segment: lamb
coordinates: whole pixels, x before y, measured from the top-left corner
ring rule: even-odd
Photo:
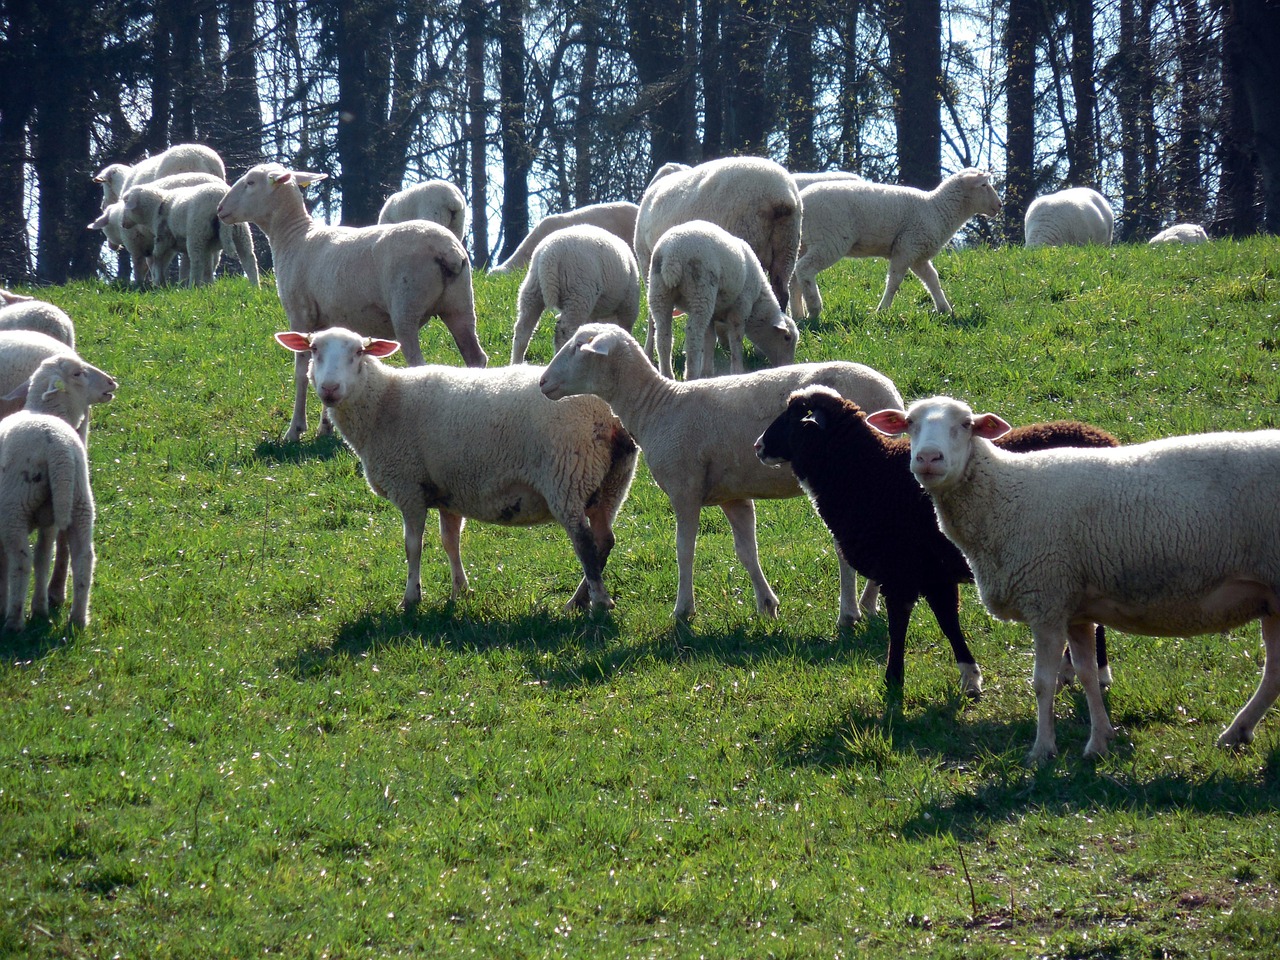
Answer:
[[[910,472],[910,442],[888,437],[868,425],[862,408],[825,386],[816,385],[790,394],[786,408],[756,441],[755,451],[762,462],[773,465],[787,463],[833,535],[843,556],[856,571],[879,583],[887,607],[889,634],[886,682],[895,687],[903,686],[905,641],[911,613],[919,597],[925,597],[950,645],[959,668],[962,693],[975,697],[982,693],[982,673],[967,644],[959,620],[959,584],[974,579],[963,556],[938,527],[932,503]],[[1057,446],[1116,446],[1118,441],[1104,430],[1074,422],[1055,422],[1017,427],[995,441],[1003,449],[1019,452]],[[1101,683],[1110,685],[1110,669],[1106,660],[1104,631],[1099,627],[1097,652]]]
[[[161,153],[132,165],[116,163],[105,166],[92,180],[102,185],[103,191],[102,206],[104,210],[111,204],[119,200],[128,187],[154,182],[171,175],[194,172],[209,174],[224,182],[226,175],[225,166],[220,156],[211,148],[200,144],[189,143],[174,145]]]
[[[1198,224],[1180,223],[1166,228],[1158,233],[1149,240],[1148,244],[1164,244],[1168,243],[1183,244],[1196,244],[1208,242],[1208,237],[1204,228]]]
[[[488,359],[478,340],[470,263],[465,249],[457,238],[440,225],[423,221],[355,228],[316,224],[308,213],[299,187],[326,178],[325,174],[291,171],[275,163],[254,166],[234,184],[217,210],[223,224],[254,222],[265,232],[273,252],[277,289],[292,331],[309,334],[328,326],[345,325],[365,335],[394,334],[410,366],[424,364],[417,331],[432,316],[439,316],[452,335],[467,366],[484,367]],[[295,355],[295,400],[291,422],[284,439],[297,442],[306,428],[307,354]],[[321,420],[320,435],[332,432],[327,407]]]
[[[47,617],[51,604],[60,604],[65,594],[65,553],[60,548],[58,569],[50,573],[54,542],[67,545],[75,590],[70,623],[79,628],[87,626],[90,588],[95,558],[93,546],[94,503],[90,486],[86,448],[73,425],[86,414],[89,401],[106,398],[89,396],[89,371],[107,377],[73,355],[48,357],[29,380],[25,409],[0,422],[0,606],[5,612],[4,629],[12,631],[22,630],[27,586],[34,568],[33,616]],[[33,563],[29,539],[32,530],[38,531]]]
[[[385,201],[378,218],[378,224],[392,224],[416,219],[437,223],[445,227],[461,241],[464,237],[468,208],[462,192],[450,182],[438,178],[413,185],[393,194]]]
[[[442,541],[452,569],[452,600],[469,588],[460,557],[460,535],[465,517],[514,527],[556,521],[566,529],[585,575],[565,609],[614,606],[601,577],[614,542],[612,524],[629,490],[637,459],[637,446],[604,402],[586,397],[567,405],[549,403],[538,390],[540,368],[518,365],[489,370],[426,366],[397,370],[378,361],[399,348],[393,340],[369,339],[341,327],[315,333],[281,332],[276,341],[310,361],[309,376],[347,444],[358,455],[373,493],[391,500],[402,512],[408,571],[403,603],[409,609],[421,602],[420,565],[425,519],[430,508],[438,508]]]
[[[835,170],[837,171],[809,172],[792,172],[792,177],[800,191],[815,183],[845,180],[863,180],[860,176],[851,172]]]
[[[0,288],[0,331],[27,330],[42,333],[68,346],[71,350],[75,350],[75,338],[74,323],[66,313],[54,304]]]
[[[934,190],[928,192],[911,187],[845,180],[816,183],[802,191],[803,227],[801,250],[792,283],[793,313],[815,319],[822,311],[822,302],[815,276],[845,257],[888,257],[889,267],[885,290],[876,310],[885,310],[891,305],[908,269],[919,277],[929,291],[938,312],[951,313],[953,309],[942,289],[932,260],[962,225],[974,216],[996,217],[1002,206],[988,172],[970,167],[946,177]]]
[[[731,373],[744,373],[743,338],[745,333],[765,352],[776,366],[794,362],[798,329],[782,310],[749,243],[706,220],[694,220],[675,226],[663,234],[654,248],[648,281],[649,315],[645,351],[650,356],[656,338],[659,367],[664,376],[672,377],[672,311],[676,306],[687,312],[685,380],[712,376],[716,334],[722,328],[731,354]]]
[[[609,231],[597,226],[583,224],[567,227],[553,233],[537,245],[518,293],[518,317],[515,325],[511,356],[511,363],[523,362],[528,346],[543,312],[549,308],[561,311],[554,329],[554,346],[557,351],[584,322],[609,320],[632,332],[639,314],[640,280],[636,261],[629,245]]]
[[[1094,623],[1148,635],[1189,636],[1229,629],[1259,618],[1266,661],[1258,689],[1218,740],[1220,747],[1251,743],[1255,727],[1280,692],[1280,501],[1274,494],[1275,477],[1280,473],[1280,430],[1181,436],[1111,449],[1058,449],[1013,455],[989,443],[1009,426],[994,413],[975,414],[967,404],[945,396],[914,402],[907,411],[887,410],[868,415],[868,423],[890,434],[909,434],[912,472],[931,497],[943,531],[969,559],[983,604],[997,617],[1027,623],[1035,638],[1034,688],[1038,706],[1037,736],[1028,759],[1041,762],[1057,754],[1053,710],[1057,662],[1068,645],[1089,706],[1091,731],[1083,753],[1088,759],[1104,754],[1115,732],[1106,713],[1094,660]]]
[[[553,233],[571,226],[592,225],[606,230],[623,240],[630,248],[634,235],[638,205],[626,201],[592,204],[562,213],[548,215],[540,220],[505,261],[487,271],[492,274],[506,274],[528,264],[536,247]]]
[[[75,353],[68,345],[45,334],[28,330],[0,330],[0,419],[23,408],[25,398],[5,399],[10,394],[26,385],[31,375],[43,360],[51,356]]]
[[[161,284],[167,276],[169,264],[178,253],[185,253],[187,261],[188,284],[193,287],[211,283],[222,250],[238,259],[252,283],[257,287],[260,281],[252,237],[248,225],[243,223],[225,225],[218,219],[217,209],[229,190],[225,183],[216,182],[174,189],[165,189],[150,185],[131,186],[125,190],[120,202],[124,209],[121,225],[126,230],[142,227],[154,238],[152,253],[152,279]]]
[[[1073,187],[1038,197],[1028,205],[1024,220],[1024,241],[1026,247],[1080,245],[1108,245],[1112,242],[1113,226],[1113,214],[1109,202],[1098,192],[1088,187]]]
[[[117,200],[105,206],[99,217],[86,228],[102,230],[109,248],[114,251],[124,249],[130,256],[132,267],[132,281],[135,286],[142,287],[148,282],[155,239],[149,224],[131,221],[132,226],[124,227],[125,210],[122,202]],[[210,183],[226,183],[222,179],[211,174],[192,172],[171,175],[151,182],[150,186],[167,190]],[[180,279],[186,281],[188,264],[185,256],[181,264]]]
[[[790,498],[802,494],[792,474],[767,467],[752,454],[753,443],[793,391],[813,383],[825,383],[866,406],[901,404],[892,381],[865,365],[844,362],[792,365],[745,374],[681,382],[662,377],[630,334],[613,325],[587,324],[557,353],[540,378],[543,394],[554,399],[592,393],[608,403],[643,449],[650,473],[669,498],[675,517],[679,579],[674,615],[681,620],[694,616],[693,563],[700,513],[704,506],[720,506],[732,528],[736,554],[752,580],[758,613],[771,618],[778,615],[779,602],[760,568],[756,543],[754,499]],[[839,627],[858,621],[853,570],[841,558]],[[868,584],[861,601],[864,610],[874,604],[875,587]]]
[[[747,242],[764,269],[780,308],[787,309],[788,287],[800,247],[801,219],[800,194],[792,177],[782,166],[768,159],[752,157],[731,157],[707,161],[693,168],[673,163],[664,165],[655,174],[644,192],[638,211],[633,245],[642,274],[649,277],[652,253],[662,235],[673,226],[696,219],[708,220]]]

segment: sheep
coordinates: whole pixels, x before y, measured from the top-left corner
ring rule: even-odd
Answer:
[[[780,604],[761,570],[756,543],[754,499],[790,498],[802,494],[792,474],[767,467],[753,455],[753,443],[791,392],[812,383],[824,383],[868,406],[901,404],[899,394],[889,378],[864,365],[845,362],[793,365],[744,374],[681,382],[665,378],[652,366],[636,339],[614,325],[586,324],[558,352],[541,376],[542,393],[553,399],[592,393],[608,403],[643,449],[651,476],[667,495],[675,515],[678,579],[674,616],[681,621],[694,616],[693,561],[701,508],[719,505],[732,528],[736,555],[751,577],[758,613],[774,619]],[[841,558],[839,628],[859,620],[853,570]],[[869,583],[860,600],[864,610],[874,604],[875,588]]]
[[[910,442],[888,437],[867,425],[863,409],[824,385],[814,385],[790,394],[786,408],[757,439],[754,449],[763,464],[787,464],[834,536],[843,556],[856,571],[879,583],[887,607],[889,634],[886,682],[895,687],[903,686],[905,641],[911,613],[919,597],[924,596],[950,644],[959,669],[961,692],[974,698],[982,693],[982,673],[967,644],[959,620],[959,584],[974,579],[962,554],[938,527],[931,500],[910,473]],[[1118,441],[1104,430],[1074,422],[1056,422],[1018,427],[996,440],[999,447],[1017,452],[1054,446],[1116,446]],[[1101,682],[1110,686],[1110,669],[1106,660],[1104,632],[1099,627],[1097,651]]]
[[[932,260],[963,224],[976,215],[988,218],[998,215],[1002,205],[987,171],[967,167],[945,178],[934,190],[928,192],[916,188],[848,180],[821,182],[802,190],[803,226],[801,250],[792,283],[793,313],[815,319],[822,311],[822,302],[815,276],[845,257],[886,257],[890,261],[885,290],[876,310],[885,310],[891,305],[908,270],[916,274],[928,288],[938,312],[951,313],[953,309],[942,289]]]
[[[639,314],[640,282],[638,267],[630,246],[611,232],[597,226],[582,224],[558,230],[539,243],[534,250],[528,270],[519,288],[517,321],[515,325],[511,354],[511,363],[523,362],[529,344],[543,312],[549,308],[561,311],[554,329],[554,346],[557,351],[584,322],[609,320],[632,332]]]
[[[1147,244],[1161,244],[1170,243],[1193,244],[1205,243],[1209,240],[1204,228],[1198,224],[1180,223],[1166,228],[1158,233],[1149,240]]]
[[[188,143],[174,145],[161,153],[132,165],[114,163],[105,167],[94,176],[93,181],[102,185],[103,192],[102,209],[119,200],[128,187],[154,182],[171,175],[194,172],[209,174],[224,182],[226,175],[225,166],[220,156],[212,148],[199,144]]]
[[[378,224],[393,224],[415,219],[437,223],[445,227],[461,241],[464,237],[468,208],[462,192],[450,182],[438,178],[413,185],[393,194],[385,201],[378,218]]]
[[[430,508],[438,508],[442,542],[451,566],[453,600],[469,588],[459,553],[464,517],[513,527],[556,521],[565,528],[585,574],[565,609],[614,606],[601,577],[614,542],[612,524],[629,490],[637,459],[637,446],[604,402],[590,397],[566,406],[548,402],[537,389],[541,368],[518,365],[490,370],[427,366],[398,370],[378,361],[400,347],[393,340],[369,339],[341,327],[315,333],[281,332],[276,341],[309,361],[309,377],[344,439],[359,458],[372,491],[394,503],[402,512],[408,569],[403,604],[407,610],[421,602],[420,565],[425,519]]]
[[[630,247],[634,238],[636,217],[639,208],[637,204],[623,201],[587,205],[567,212],[549,215],[541,219],[505,261],[489,269],[489,274],[506,274],[528,264],[536,247],[553,233],[571,226],[592,225],[607,230],[622,240]]]
[[[800,191],[815,183],[845,180],[862,180],[862,177],[851,172],[835,170],[837,171],[809,172],[793,172],[791,175]]]
[[[121,225],[127,230],[142,227],[154,237],[152,252],[152,279],[161,284],[167,276],[169,264],[178,253],[186,254],[188,282],[191,287],[212,283],[219,258],[223,250],[238,259],[252,283],[258,287],[260,280],[252,237],[247,223],[223,224],[217,217],[218,206],[230,190],[225,183],[217,182],[165,190],[152,185],[131,186],[125,190],[120,202],[124,209]]]
[[[40,332],[68,346],[71,350],[75,350],[75,338],[74,323],[66,313],[54,304],[0,288],[0,331],[25,330]]]
[[[687,312],[685,380],[712,376],[716,333],[722,327],[731,354],[731,373],[744,373],[743,338],[745,333],[766,352],[775,365],[793,363],[798,332],[793,322],[783,313],[749,244],[713,223],[703,220],[690,220],[665,232],[653,249],[648,282],[649,311],[645,351],[650,356],[656,339],[659,367],[664,376],[672,377],[672,311],[676,306]]]
[[[1251,743],[1255,727],[1280,692],[1280,505],[1273,486],[1280,469],[1280,430],[1181,436],[1115,448],[1049,450],[1013,455],[988,442],[1009,429],[995,413],[975,414],[966,403],[946,396],[914,402],[907,411],[887,410],[868,415],[868,423],[888,433],[910,435],[911,470],[932,499],[942,530],[967,556],[983,603],[995,617],[1027,623],[1035,640],[1034,688],[1038,707],[1037,735],[1028,760],[1045,761],[1057,753],[1053,711],[1057,662],[1068,645],[1089,706],[1091,727],[1084,757],[1101,757],[1115,733],[1107,715],[1094,662],[1094,623],[1148,635],[1189,636],[1229,629],[1260,618],[1266,659],[1258,689],[1218,740],[1220,747]]]
[[[1024,217],[1024,242],[1026,247],[1080,245],[1108,245],[1112,242],[1113,226],[1113,214],[1109,202],[1098,192],[1088,187],[1073,187],[1038,197],[1029,204]]]
[[[23,628],[26,594],[34,565],[35,585],[32,601],[32,616],[47,617],[49,610],[51,561],[54,541],[64,533],[70,548],[74,590],[71,623],[81,629],[88,623],[89,592],[94,565],[93,536],[94,506],[84,445],[74,430],[59,417],[23,411],[0,422],[0,605],[5,611],[4,630],[19,631]],[[33,564],[29,540],[32,529],[38,532]]]
[[[86,228],[102,230],[109,248],[114,251],[124,249],[130,256],[132,267],[132,283],[138,287],[145,286],[148,281],[155,238],[148,223],[132,222],[130,227],[124,227],[125,212],[124,205],[119,199],[105,206],[99,217]],[[167,190],[210,183],[226,183],[222,179],[211,174],[192,172],[171,175],[151,182],[150,186]],[[181,264],[180,279],[186,281],[188,264],[185,256]],[[252,267],[256,272],[256,261]]]
[[[345,325],[367,335],[394,334],[410,366],[424,363],[417,331],[432,316],[439,316],[451,333],[467,366],[484,367],[488,359],[478,340],[469,258],[460,241],[440,225],[423,221],[355,228],[316,224],[308,213],[299,188],[325,178],[326,174],[291,171],[276,163],[254,166],[234,184],[217,210],[224,224],[252,222],[265,231],[273,253],[277,289],[292,331],[308,334],[328,326]],[[298,352],[295,362],[295,403],[285,441],[295,443],[306,429],[307,356]],[[321,417],[320,435],[332,432],[327,407]]]
[[[27,330],[0,330],[0,419],[23,408],[25,398],[5,399],[8,395],[25,386],[31,375],[43,360],[51,356],[75,353],[68,345],[43,333]]]
[[[660,237],[673,226],[695,219],[709,220],[749,243],[765,272],[780,307],[785,310],[788,302],[788,286],[796,261],[800,243],[801,219],[800,195],[792,176],[779,164],[761,157],[730,157],[707,161],[693,168],[671,162],[658,170],[645,190],[638,211],[633,245],[643,277],[649,277],[652,253]]]

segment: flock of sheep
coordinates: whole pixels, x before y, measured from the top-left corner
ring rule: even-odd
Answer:
[[[404,606],[421,602],[420,563],[426,515],[436,509],[455,598],[468,589],[459,542],[465,519],[515,526],[557,521],[568,534],[584,576],[565,609],[614,606],[602,577],[641,450],[675,517],[678,575],[674,616],[694,616],[693,562],[700,510],[721,507],[762,615],[776,617],[780,604],[759,566],[754,500],[808,495],[836,541],[840,563],[840,626],[852,624],[884,598],[889,620],[888,682],[901,685],[907,623],[922,595],[954,648],[963,692],[979,695],[983,677],[958,624],[959,583],[974,581],[988,610],[1033,629],[1039,722],[1032,759],[1054,756],[1053,694],[1073,674],[1084,688],[1092,723],[1085,756],[1101,755],[1113,733],[1100,692],[1110,681],[1103,625],[1145,634],[1196,635],[1261,620],[1267,659],[1259,688],[1219,741],[1244,744],[1280,689],[1280,504],[1267,490],[1280,470],[1280,431],[1181,437],[1127,447],[1088,424],[1052,423],[1018,428],[948,397],[905,405],[893,382],[855,362],[795,363],[799,319],[822,311],[816,275],[845,256],[885,256],[890,264],[880,310],[889,307],[908,269],[925,283],[939,311],[951,310],[931,260],[972,216],[995,217],[1002,206],[987,172],[965,168],[930,191],[869,183],[848,173],[793,174],[768,159],[734,158],[660,168],[638,203],[598,204],[543,219],[495,273],[523,268],[509,367],[491,368],[477,338],[470,263],[461,241],[468,211],[459,190],[442,180],[419,184],[388,198],[377,226],[347,229],[314,222],[300,190],[323,176],[262,163],[228,187],[221,161],[204,146],[182,145],[132,168],[114,164],[102,170],[103,216],[93,224],[132,256],[134,282],[163,282],[176,253],[190,285],[208,282],[223,251],[258,282],[247,224],[261,227],[272,248],[277,288],[290,328],[275,339],[295,355],[296,400],[286,440],[305,433],[308,381],[322,403],[321,434],[336,428],[361,461],[370,488],[402,511],[407,565]],[[6,293],[0,323],[0,494],[0,588],[8,630],[22,629],[31,532],[36,530],[34,615],[65,599],[66,566],[74,573],[73,625],[87,623],[93,520],[87,452],[89,404],[111,400],[116,381],[77,357],[70,322],[56,307]],[[1039,198],[1026,211],[1026,244],[1110,243],[1112,209],[1095,190],[1076,188]],[[452,335],[466,366],[425,365],[418,330],[438,316]],[[544,369],[521,363],[539,319],[555,309],[554,357]],[[685,379],[674,378],[672,323],[679,310],[685,314]],[[1180,224],[1151,242],[1203,242],[1201,228]],[[744,337],[774,366],[744,373]],[[634,338],[643,280],[648,293],[645,346]],[[729,353],[729,375],[712,377],[717,343]],[[381,363],[401,349],[408,368]],[[849,491],[877,489],[874,505]],[[855,570],[869,579],[857,600]]]

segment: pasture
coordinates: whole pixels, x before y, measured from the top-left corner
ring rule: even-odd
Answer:
[[[274,289],[227,278],[208,288],[138,293],[87,283],[43,292],[76,318],[81,354],[120,379],[118,398],[95,412],[91,438],[98,563],[89,631],[68,636],[65,614],[0,643],[0,955],[46,958],[375,957],[1020,957],[1131,958],[1273,957],[1280,938],[1280,713],[1269,714],[1250,750],[1226,754],[1213,741],[1257,685],[1262,662],[1258,627],[1186,640],[1113,634],[1112,753],[1096,764],[1080,759],[1088,725],[1079,691],[1058,696],[1060,758],[1039,770],[1023,763],[1034,736],[1030,632],[989,618],[966,586],[962,620],[987,680],[983,700],[961,699],[949,649],[924,603],[912,618],[904,695],[890,698],[882,682],[886,627],[880,616],[836,636],[836,564],[826,532],[804,499],[758,504],[760,557],[783,606],[778,621],[760,621],[721,513],[704,511],[695,583],[700,613],[688,628],[674,626],[674,525],[666,499],[640,466],[605,579],[619,606],[611,615],[560,614],[581,573],[562,529],[467,526],[462,547],[474,593],[450,606],[447,565],[429,521],[420,610],[401,614],[404,567],[399,512],[368,490],[355,459],[336,438],[281,444],[292,401],[292,358],[270,339],[285,323]],[[1016,422],[1069,416],[1094,422],[1130,442],[1181,432],[1280,426],[1280,244],[1263,239],[1196,247],[946,251],[935,260],[956,315],[936,316],[922,284],[910,276],[887,314],[871,313],[884,287],[884,261],[845,261],[818,278],[828,308],[817,327],[803,328],[797,359],[858,359],[893,377],[905,398],[949,392]],[[481,340],[495,364],[508,356],[519,277],[476,278]],[[428,361],[461,364],[448,333],[434,320],[422,336]],[[543,320],[529,356],[549,360],[552,324]]]

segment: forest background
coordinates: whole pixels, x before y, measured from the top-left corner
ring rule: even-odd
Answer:
[[[105,163],[138,160],[176,142],[207,142],[225,157],[231,179],[262,159],[331,174],[316,193],[318,216],[354,226],[374,222],[384,197],[408,183],[439,176],[460,185],[473,210],[468,244],[477,267],[509,252],[540,215],[595,202],[638,199],[657,166],[737,154],[768,155],[794,170],[846,169],[873,180],[932,188],[945,172],[971,165],[993,169],[1006,204],[1003,217],[969,239],[995,244],[1020,242],[1025,205],[1039,193],[1067,185],[1096,186],[1117,208],[1117,240],[1143,240],[1168,222],[1200,222],[1214,235],[1280,234],[1280,4],[1269,0],[602,0],[0,0],[0,281],[54,283],[112,272],[98,233],[84,228],[98,213],[101,192],[90,179]]]

